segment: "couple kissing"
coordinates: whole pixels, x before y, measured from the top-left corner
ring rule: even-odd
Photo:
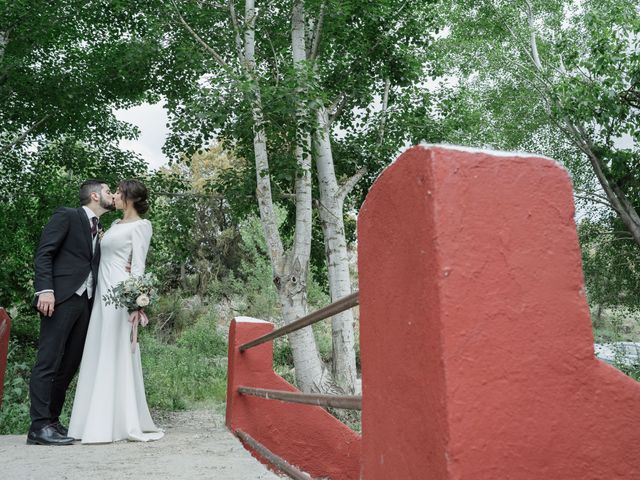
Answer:
[[[105,181],[88,179],[79,187],[80,208],[58,208],[45,226],[35,256],[35,296],[33,304],[40,314],[40,335],[37,357],[30,380],[31,424],[27,437],[27,444],[48,445],[70,445],[77,441],[84,443],[108,443],[121,440],[142,441],[158,440],[165,434],[155,426],[150,414],[145,395],[139,348],[131,343],[133,324],[147,319],[142,310],[130,310],[106,302],[104,296],[112,288],[130,277],[144,274],[146,258],[152,234],[151,222],[141,217],[148,211],[148,191],[138,180],[121,181],[114,195]],[[68,388],[79,367],[80,371],[68,429],[59,421]],[[99,220],[103,214],[114,209],[122,212],[122,216],[104,233]]]

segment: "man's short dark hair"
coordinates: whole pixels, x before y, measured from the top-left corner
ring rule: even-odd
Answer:
[[[102,185],[107,183],[105,181],[96,179],[91,179],[84,181],[80,187],[79,196],[81,206],[82,205],[87,205],[91,200],[91,193],[95,192],[100,194],[102,189]]]

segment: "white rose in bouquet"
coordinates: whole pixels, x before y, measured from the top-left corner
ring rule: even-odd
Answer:
[[[140,307],[141,308],[143,308],[149,305],[150,301],[150,300],[149,296],[145,294],[140,294],[136,299],[136,305]]]
[[[152,274],[148,273],[141,276],[132,276],[112,287],[109,290],[103,297],[107,305],[113,304],[117,308],[125,308],[130,312],[149,306],[156,300],[158,296],[155,287],[157,281]]]

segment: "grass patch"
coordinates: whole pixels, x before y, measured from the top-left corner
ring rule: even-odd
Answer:
[[[167,410],[183,410],[203,402],[224,402],[226,395],[227,367],[227,340],[222,333],[218,331],[216,319],[211,315],[200,316],[191,326],[185,328],[174,344],[164,343],[150,332],[143,333],[141,340],[142,362],[148,403],[151,408]]]

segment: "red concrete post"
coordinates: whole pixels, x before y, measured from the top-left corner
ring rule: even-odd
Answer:
[[[437,147],[414,147],[401,156],[374,184],[360,212],[358,229],[361,330],[361,355],[363,370],[363,478],[367,480],[497,480],[599,480],[607,478],[640,479],[640,458],[634,446],[640,445],[640,384],[595,358],[575,225],[571,185],[566,171],[550,159]]]
[[[5,309],[0,307],[0,408],[2,404],[4,380],[7,363],[8,346],[11,324],[11,320]]]
[[[229,336],[228,379],[226,421],[227,427],[234,432],[238,430],[244,431],[272,452],[314,477],[338,480],[357,480],[360,473],[360,436],[347,427],[320,407],[289,403],[237,394],[237,387],[242,386],[290,391],[298,390],[273,371],[272,360],[272,343],[268,342],[241,353],[239,349],[241,345],[272,331],[273,323],[240,316],[231,321]],[[258,454],[252,453],[264,462]]]

